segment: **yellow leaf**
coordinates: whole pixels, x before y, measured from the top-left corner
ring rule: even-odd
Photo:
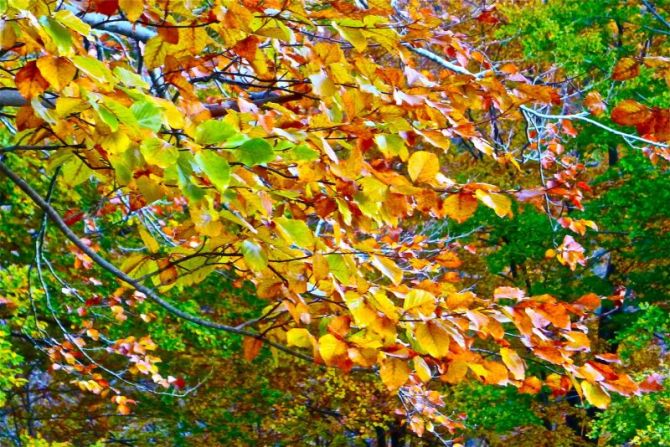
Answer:
[[[394,261],[387,257],[381,256],[375,256],[373,255],[371,259],[373,264],[378,270],[392,281],[394,285],[399,285],[402,281],[403,277],[403,273],[401,269],[396,265]]]
[[[586,397],[587,401],[596,407],[601,409],[605,409],[608,407],[611,400],[610,395],[597,384],[593,384],[587,381],[581,381],[581,387],[585,397]]]
[[[321,357],[326,365],[336,365],[341,357],[345,356],[347,353],[347,345],[331,334],[327,334],[319,338],[318,344]]]
[[[429,315],[436,309],[436,298],[432,293],[419,289],[413,289],[406,295],[403,308],[410,313],[420,313],[424,315]]]
[[[160,249],[160,245],[152,235],[146,230],[144,226],[140,225],[139,228],[139,233],[142,240],[151,253],[156,253]]]
[[[337,90],[335,85],[326,72],[322,70],[319,73],[309,76],[310,80],[312,84],[312,88],[315,94],[322,97],[329,97],[335,94]]]
[[[387,358],[380,364],[380,374],[382,381],[390,391],[395,391],[406,383],[410,373],[409,367],[406,361],[395,358]]]
[[[477,200],[470,194],[466,193],[451,194],[447,199],[444,200],[442,208],[443,213],[450,218],[455,220],[460,223],[465,221],[473,215],[477,208],[478,204]]]
[[[136,0],[119,0],[119,6],[125,14],[127,18],[130,22],[134,22],[139,19],[144,10],[144,3]]]
[[[288,346],[295,346],[303,348],[311,348],[315,343],[314,337],[310,334],[308,330],[304,328],[292,328],[286,334]]]
[[[491,193],[478,189],[475,194],[478,199],[487,206],[494,210],[494,211],[499,217],[512,216],[512,210],[511,212],[512,202],[508,197],[502,194],[495,193]]]
[[[438,359],[446,356],[449,352],[450,338],[446,330],[439,321],[430,321],[426,323],[417,323],[415,330],[415,337],[421,349],[433,357]]]
[[[61,118],[74,113],[78,113],[89,108],[90,108],[90,104],[80,98],[58,97],[56,100],[56,106],[55,110],[58,117]]]
[[[512,350],[513,349],[503,347],[500,350],[502,361],[512,374],[516,380],[523,380],[525,376],[525,367],[523,361],[516,351]]]
[[[373,323],[377,318],[377,313],[366,303],[365,299],[353,291],[346,291],[344,299],[346,304],[354,319],[356,326],[361,327],[366,327]]]
[[[468,371],[468,365],[466,361],[461,359],[455,359],[449,363],[447,371],[445,375],[441,376],[441,380],[445,381],[451,384],[457,384],[461,382],[465,377]]]
[[[348,26],[340,26],[337,22],[332,22],[333,28],[338,31],[343,38],[354,46],[355,49],[360,52],[364,51],[367,47],[367,39],[360,30],[354,27],[349,26],[348,27],[349,23],[345,24]]]
[[[393,302],[387,297],[385,292],[381,290],[378,290],[369,297],[369,301],[372,306],[379,311],[383,313],[390,319],[393,321],[397,321],[399,317],[397,309]]]
[[[413,182],[429,182],[433,181],[440,168],[439,161],[436,155],[432,153],[424,151],[413,152],[408,161],[408,173]]]
[[[155,36],[146,43],[144,57],[144,61],[147,68],[152,69],[161,66],[164,62],[167,55],[167,48],[169,44],[164,41],[160,36]]]
[[[312,258],[312,269],[315,283],[328,277],[329,269],[328,263],[325,257],[321,253],[315,252]]]
[[[430,381],[432,377],[432,373],[430,368],[426,362],[422,357],[417,356],[413,360],[414,368],[418,377],[421,381],[425,383]]]
[[[51,86],[60,91],[73,80],[76,74],[76,68],[66,57],[58,57],[46,56],[38,59],[36,63],[39,70],[43,78],[47,80]]]

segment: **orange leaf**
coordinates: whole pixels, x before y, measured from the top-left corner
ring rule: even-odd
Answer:
[[[529,394],[538,394],[542,387],[541,381],[535,376],[532,376],[526,378],[519,389],[519,392]]]
[[[238,54],[246,59],[250,62],[254,61],[259,42],[259,38],[253,35],[250,35],[233,46],[233,50]]]
[[[258,355],[263,344],[261,340],[251,337],[244,337],[243,344],[243,355],[246,361],[251,362]]]
[[[16,86],[23,97],[29,100],[43,93],[49,85],[48,81],[43,77],[38,68],[36,62],[33,61],[29,62],[16,73],[15,80]]]
[[[473,195],[465,193],[457,193],[449,196],[443,203],[442,210],[446,216],[457,221],[457,222],[462,223],[472,216],[477,209],[478,203]]]
[[[633,100],[623,100],[612,110],[611,116],[612,120],[616,123],[623,126],[635,126],[644,123],[652,117],[652,113],[649,108]]]
[[[447,382],[451,384],[457,384],[461,382],[465,377],[468,371],[468,365],[466,361],[461,359],[455,359],[449,363],[446,374],[442,375],[440,379]]]

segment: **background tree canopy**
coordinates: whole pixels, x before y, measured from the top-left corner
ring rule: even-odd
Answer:
[[[670,0],[423,1],[169,0],[0,0],[0,445],[15,446],[401,446],[670,446],[670,393],[662,385],[669,371],[670,211]]]

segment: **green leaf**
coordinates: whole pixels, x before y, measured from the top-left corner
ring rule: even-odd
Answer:
[[[239,150],[238,157],[239,161],[248,166],[253,166],[274,160],[275,154],[271,145],[263,139],[259,138],[254,138],[243,143],[238,149]]]
[[[403,139],[398,135],[393,134],[387,135],[380,134],[375,136],[375,141],[381,152],[388,157],[399,156],[403,160],[407,159],[408,154],[408,150]]]
[[[225,141],[230,137],[236,134],[237,132],[233,126],[225,121],[213,120],[209,120],[202,123],[196,128],[195,141],[200,144],[206,145],[219,144]]]
[[[282,236],[289,242],[303,248],[313,248],[314,242],[314,237],[312,232],[304,221],[280,217],[274,220]]]
[[[215,152],[211,151],[203,151],[195,155],[195,160],[198,165],[207,176],[215,187],[221,192],[224,192],[228,186],[230,178],[230,167],[227,161]]]
[[[352,279],[353,267],[351,262],[347,262],[348,260],[345,256],[337,254],[333,254],[325,257],[328,264],[328,269],[338,281],[345,285],[349,285],[352,283]]]
[[[291,149],[290,154],[293,159],[300,161],[310,161],[315,160],[319,158],[319,153],[305,144],[301,144]]]
[[[133,104],[131,108],[132,111],[137,120],[138,124],[143,127],[150,129],[156,132],[161,128],[162,122],[162,112],[160,108],[153,104],[147,101],[144,101]]]
[[[149,87],[148,83],[137,74],[126,69],[121,67],[115,67],[113,72],[119,80],[129,87],[136,87],[148,89]]]
[[[109,109],[104,106],[95,107],[100,117],[105,124],[114,132],[118,129],[119,123],[115,115]]]
[[[255,271],[262,271],[267,267],[268,263],[267,255],[259,245],[251,241],[245,240],[241,246],[241,250],[245,261],[250,268]]]
[[[130,109],[118,102],[105,97],[104,102],[104,106],[108,108],[114,115],[119,122],[128,126],[134,127],[138,125],[137,119]]]
[[[88,56],[75,56],[71,58],[75,66],[84,72],[89,76],[94,79],[101,82],[107,82],[113,84],[115,81],[113,74],[103,63],[92,57]]]
[[[72,12],[66,9],[62,9],[53,14],[54,19],[64,26],[80,34],[85,37],[89,36],[91,29],[89,25],[82,21],[79,17],[75,16]]]
[[[56,45],[60,54],[65,55],[70,53],[72,49],[72,37],[69,30],[52,18],[47,16],[40,18],[40,23],[42,24],[43,28],[51,38]]]
[[[140,150],[147,163],[163,168],[167,168],[175,163],[179,157],[179,153],[177,148],[158,138],[151,138],[143,141],[140,147]]]

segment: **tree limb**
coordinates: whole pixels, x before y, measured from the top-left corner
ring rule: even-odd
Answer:
[[[51,205],[24,180],[10,169],[4,162],[0,160],[0,171],[4,174],[36,204],[64,235],[68,239],[99,266],[123,282],[140,292],[175,316],[200,326],[235,334],[255,338],[279,350],[308,362],[314,362],[313,358],[304,354],[294,351],[283,345],[264,338],[258,334],[246,330],[200,318],[181,310],[161,297],[152,289],[148,288],[119,269],[85,244],[69,227]]]
[[[588,112],[582,112],[577,114],[567,115],[562,115],[544,114],[526,106],[521,105],[522,110],[538,117],[548,119],[571,120],[579,120],[590,123],[611,133],[622,137],[625,139],[630,139],[665,149],[670,148],[669,144],[662,143],[622,132],[588,117]]]

